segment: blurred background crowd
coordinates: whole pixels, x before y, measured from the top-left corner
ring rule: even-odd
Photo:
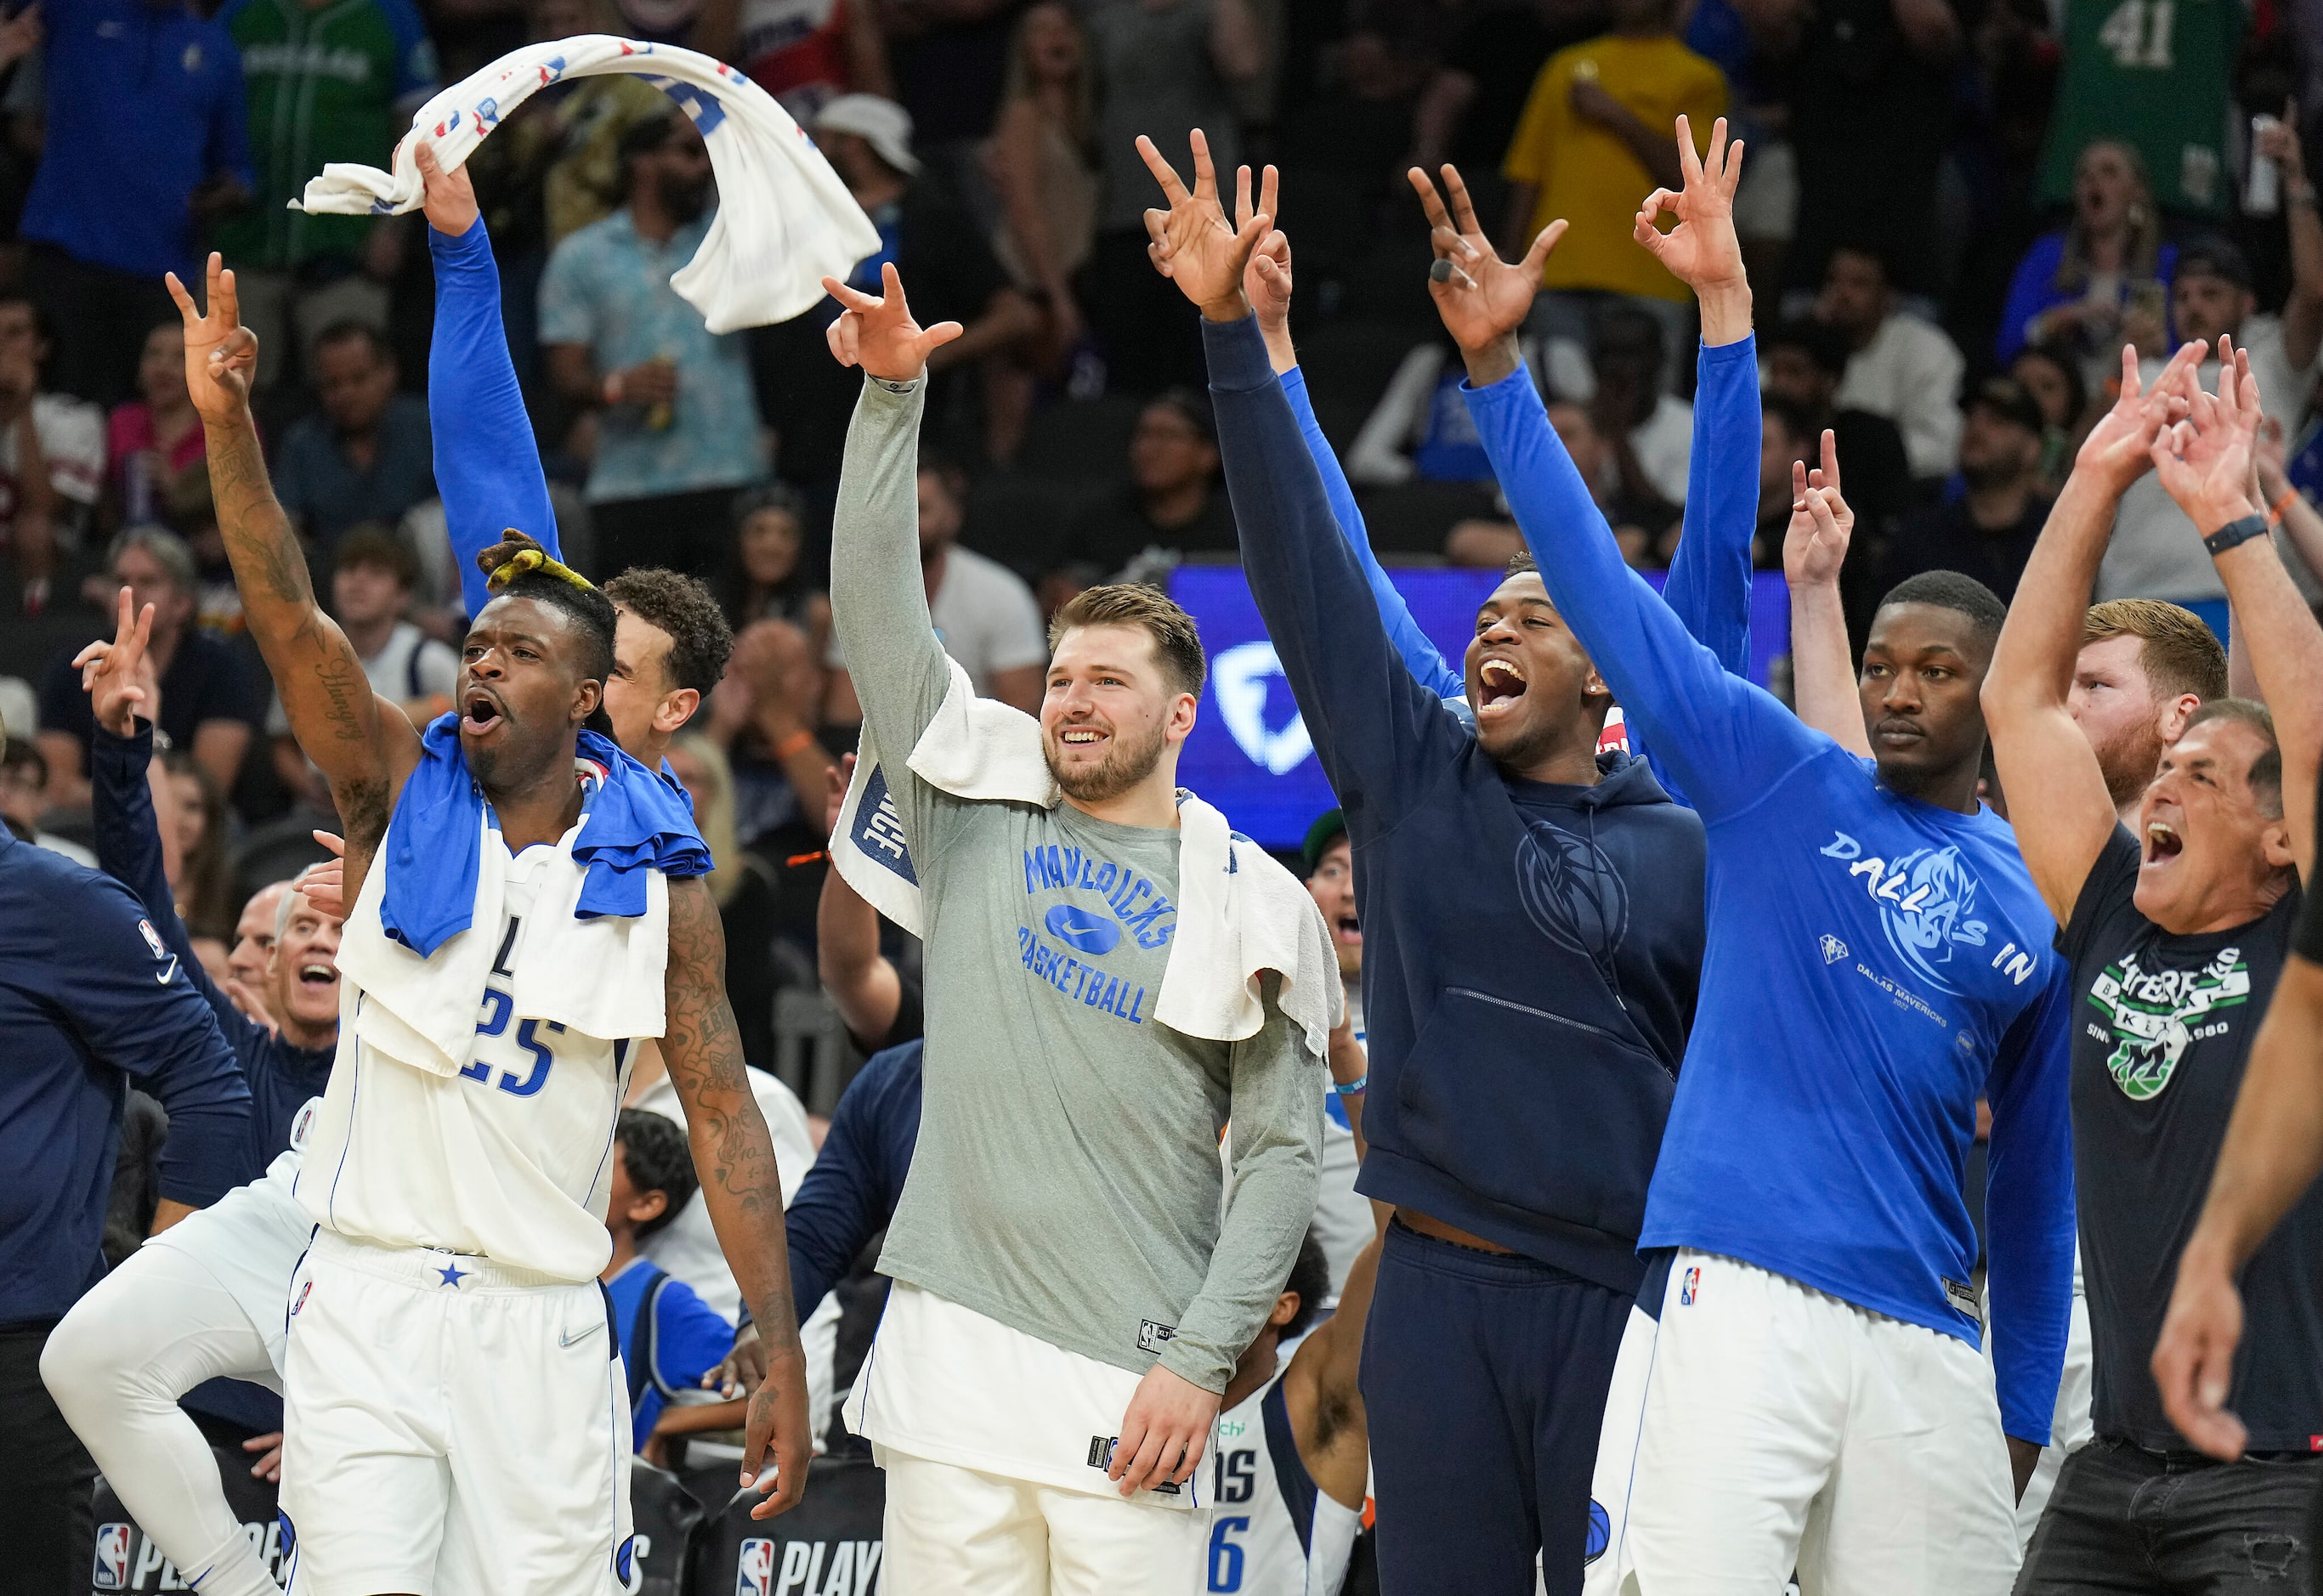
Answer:
[[[1749,145],[1736,214],[1758,298],[1766,411],[1761,558],[1777,562],[1795,460],[1831,427],[1859,523],[1847,579],[1855,620],[1901,575],[1951,567],[2009,595],[2088,418],[2109,403],[2124,340],[2157,360],[2180,338],[2232,334],[2253,353],[2269,413],[2268,496],[2323,485],[2309,412],[2323,322],[2323,228],[2303,153],[2323,105],[2322,0],[38,0],[0,23],[0,700],[9,728],[0,810],[17,834],[72,852],[88,843],[87,701],[65,661],[106,623],[117,583],[155,604],[161,725],[182,803],[180,908],[223,976],[250,898],[321,855],[308,832],[335,821],[241,632],[163,276],[223,250],[265,352],[257,405],[279,492],[374,684],[423,720],[447,703],[460,621],[425,404],[434,288],[421,217],[308,216],[285,205],[330,161],[379,164],[429,96],[527,41],[605,31],[708,52],[749,74],[805,125],[870,217],[911,289],[919,316],[968,327],[939,353],[919,500],[923,559],[937,627],[982,692],[1030,708],[1041,692],[1045,616],[1088,583],[1236,558],[1192,314],[1148,263],[1142,213],[1156,197],[1132,139],[1147,131],[1183,169],[1188,130],[1203,127],[1221,163],[1277,164],[1299,286],[1295,329],[1312,398],[1388,563],[1500,565],[1519,545],[1455,389],[1461,371],[1424,291],[1428,247],[1405,171],[1455,161],[1512,254],[1548,218],[1570,218],[1527,340],[1553,419],[1638,565],[1667,564],[1688,483],[1694,318],[1687,290],[1626,236],[1643,195],[1678,178],[1668,131],[1681,111],[1703,140],[1722,114]],[[829,784],[860,719],[823,592],[831,504],[856,381],[822,348],[831,304],[784,326],[715,336],[666,281],[693,253],[718,201],[700,134],[639,78],[562,81],[525,103],[471,164],[501,272],[505,326],[549,470],[566,557],[593,577],[661,564],[708,579],[740,637],[730,670],[671,756],[706,822],[751,1055],[827,1113],[846,1070],[843,1032],[816,989],[814,926]],[[2166,597],[2227,623],[2210,564],[2150,481],[2130,494],[2097,598]]]

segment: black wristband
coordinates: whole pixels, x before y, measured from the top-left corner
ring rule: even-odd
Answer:
[[[2229,523],[2204,537],[2205,547],[2215,557],[2253,538],[2265,535],[2269,529],[2267,518],[2262,512],[2244,517]]]

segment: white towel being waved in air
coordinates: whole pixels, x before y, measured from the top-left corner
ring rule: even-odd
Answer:
[[[1154,1011],[1156,1019],[1186,1035],[1233,1042],[1255,1035],[1264,1022],[1260,976],[1272,969],[1282,977],[1278,1003],[1319,1057],[1344,1012],[1344,991],[1327,928],[1307,889],[1253,841],[1233,833],[1221,812],[1182,787],[1177,792],[1180,836],[1178,928]],[[950,660],[950,689],[905,762],[914,774],[955,797],[1055,807],[1063,797],[1046,766],[1039,721],[1009,705],[978,696],[963,666]],[[868,722],[830,853],[835,869],[874,908],[916,935],[924,922],[921,891]]]
[[[701,131],[719,184],[720,208],[693,261],[670,279],[675,289],[703,313],[711,333],[721,334],[794,317],[822,299],[822,277],[848,278],[857,264],[880,248],[879,234],[806,134],[769,95],[743,74],[706,56],[674,47],[592,34],[527,46],[437,94],[422,107],[393,153],[390,172],[354,163],[328,163],[291,206],[311,213],[398,215],[421,207],[423,193],[415,151],[426,139],[445,172],[458,169],[483,139],[530,96],[560,78],[615,73],[640,76],[668,94]]]

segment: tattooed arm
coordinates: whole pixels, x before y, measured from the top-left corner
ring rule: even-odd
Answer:
[[[726,995],[723,932],[718,909],[702,878],[670,880],[666,1030],[659,1045],[685,1116],[693,1159],[716,1236],[767,1349],[767,1374],[750,1399],[740,1483],[772,1494],[752,1509],[752,1518],[767,1518],[795,1506],[804,1491],[813,1435],[807,1406],[805,1369],[791,1289],[781,1186],[770,1136],[746,1076],[738,1027]],[[770,1441],[777,1467],[772,1480],[757,1480]]]
[[[347,837],[345,897],[354,903],[372,855],[383,837],[395,794],[419,757],[418,736],[399,710],[373,694],[354,649],[317,602],[303,549],[271,490],[247,397],[258,344],[254,335],[239,325],[234,278],[213,253],[208,264],[207,312],[202,315],[173,273],[168,283],[184,318],[187,380],[204,426],[216,510],[251,634],[257,640],[297,739],[329,781]]]

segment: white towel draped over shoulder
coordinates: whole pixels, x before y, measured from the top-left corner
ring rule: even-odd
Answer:
[[[387,873],[384,859],[373,861],[345,926],[336,962],[343,976],[342,1027],[384,1056],[436,1075],[451,1076],[470,1059],[482,999],[505,931],[505,903],[510,857],[500,833],[486,821],[472,844],[482,849],[473,922],[426,958],[386,936],[380,913]],[[585,870],[571,856],[578,828],[561,839],[542,869],[534,903],[510,955],[511,1017],[558,1023],[583,1035],[607,1041],[661,1036],[665,1030],[669,888],[659,870],[647,870],[647,911],[641,917],[576,915]]]
[[[1178,795],[1180,831],[1178,929],[1154,1011],[1155,1018],[1185,1034],[1217,1041],[1245,1041],[1264,1024],[1260,977],[1270,969],[1281,976],[1279,1003],[1319,1058],[1344,1011],[1344,991],[1327,928],[1306,887],[1254,843],[1232,832],[1223,814],[1182,787]],[[922,780],[959,798],[1053,808],[1062,798],[1043,757],[1038,721],[1013,707],[977,696],[965,669],[953,660],[948,693],[905,762]],[[831,858],[843,879],[879,912],[916,935],[925,923],[921,889],[867,723],[839,826],[831,839]]]
[[[721,206],[693,261],[670,279],[676,291],[703,312],[710,332],[725,333],[794,317],[822,298],[822,277],[847,278],[858,262],[879,250],[878,233],[812,141],[771,96],[741,73],[697,52],[597,33],[527,46],[437,94],[422,107],[393,153],[390,172],[354,163],[328,163],[291,207],[328,214],[399,214],[420,208],[423,190],[415,152],[424,138],[447,172],[461,166],[482,141],[532,94],[565,78],[619,73],[640,76],[669,95],[702,131],[718,182]]]

